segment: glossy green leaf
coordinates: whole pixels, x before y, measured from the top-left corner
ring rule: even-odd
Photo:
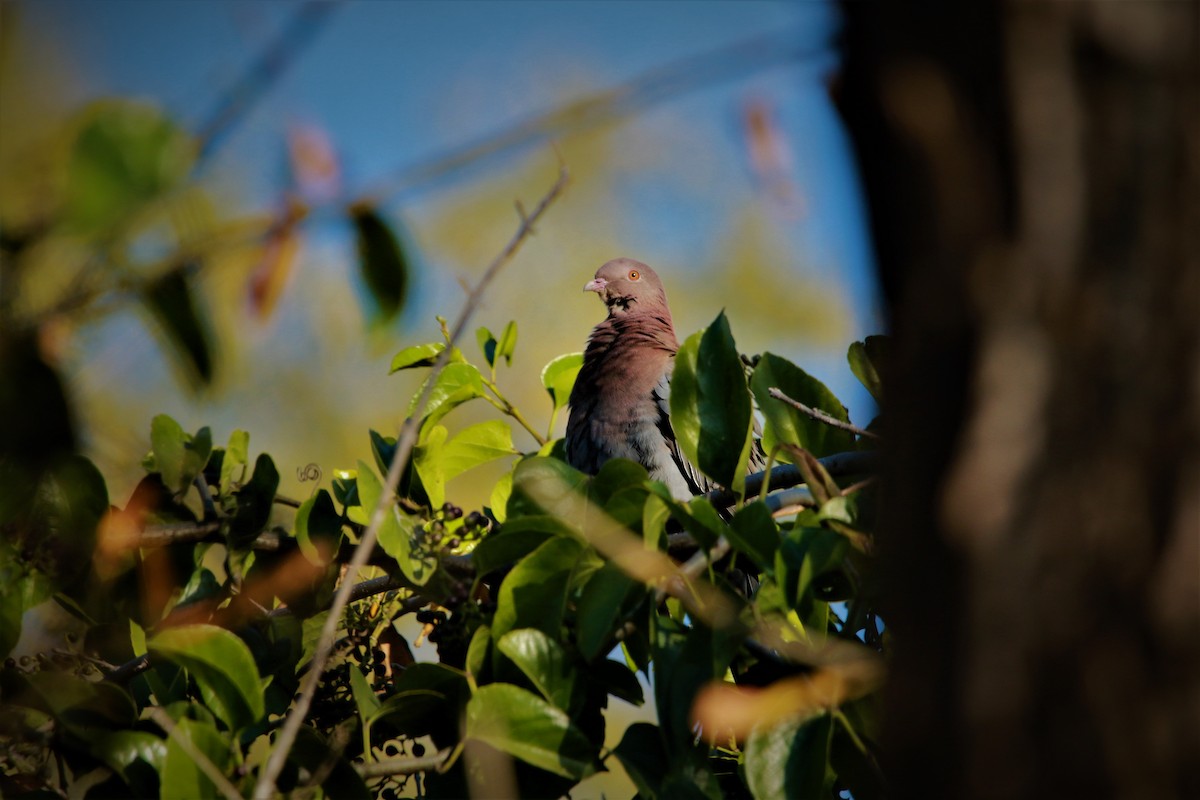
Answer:
[[[342,536],[341,531],[342,524],[331,497],[326,490],[322,489],[302,503],[296,514],[294,524],[294,533],[301,551],[310,562],[317,565],[325,565],[336,553]]]
[[[498,340],[495,353],[496,361],[500,358],[504,358],[507,365],[511,366],[517,340],[517,334],[518,330],[516,321],[514,320],[508,323]]]
[[[814,717],[803,717],[771,727],[756,729],[745,744],[745,771],[747,783],[756,800],[792,800],[796,798],[825,797],[829,795],[833,777],[827,766],[832,728],[832,719],[829,714],[821,714]]]
[[[700,625],[688,628],[679,623],[661,616],[655,616],[652,647],[655,701],[659,723],[669,750],[679,755],[691,752],[694,736],[691,719],[691,710],[696,693],[705,684],[724,675],[740,642],[739,638],[731,633],[711,630]]]
[[[230,742],[210,724],[183,717],[175,723],[175,735],[168,738],[166,750],[160,775],[160,800],[173,800],[184,797],[206,800],[224,797],[197,764],[187,749],[176,740],[177,735],[190,743],[191,749],[198,751],[207,757],[217,769],[229,776],[233,764],[232,747]]]
[[[730,529],[726,533],[727,538],[733,547],[751,558],[761,567],[766,568],[773,566],[774,556],[780,544],[780,531],[765,503],[755,502],[746,505],[735,513],[730,522]]]
[[[555,411],[566,407],[576,379],[583,363],[583,353],[572,353],[556,357],[546,364],[541,373],[541,382],[549,394]]]
[[[469,363],[449,363],[438,375],[425,408],[423,428],[432,426],[453,409],[465,402],[484,395],[482,376],[477,367]],[[408,414],[412,415],[421,392],[417,392],[413,397],[408,409]]]
[[[513,685],[498,683],[480,687],[467,705],[466,737],[484,742],[525,762],[547,771],[570,779],[579,780],[595,772],[597,764],[595,750],[584,734],[573,725],[565,712],[532,693]]]
[[[91,743],[91,753],[128,781],[126,770],[137,760],[143,761],[157,773],[161,769],[167,752],[168,744],[164,739],[147,731],[137,730],[120,730],[106,733],[95,738]]]
[[[248,453],[249,434],[241,430],[236,430],[231,433],[221,464],[220,481],[220,492],[225,495],[232,490],[235,482],[240,483],[244,478],[245,467],[249,464]]]
[[[407,295],[409,281],[410,267],[399,238],[392,228],[380,215],[376,209],[365,205],[357,205],[351,209],[351,217],[355,228],[360,270],[361,274],[374,302],[373,316],[377,322],[388,322],[401,310]]]
[[[251,479],[239,489],[236,495],[236,509],[231,519],[228,541],[230,546],[235,549],[240,549],[249,545],[265,527],[269,521],[279,483],[279,474],[270,455],[262,453],[257,457]]]
[[[752,438],[752,405],[741,360],[726,318],[723,312],[707,329],[688,337],[677,353],[671,384],[670,403],[672,427],[683,452],[703,473],[721,485],[740,493],[744,481]]]
[[[21,498],[21,509],[12,509],[16,524],[4,535],[20,534],[21,539],[35,547],[39,561],[38,568],[49,580],[54,589],[73,595],[83,588],[82,578],[86,575],[95,549],[97,527],[109,508],[109,498],[104,479],[91,461],[81,455],[70,455],[60,458],[41,473],[32,493]]]
[[[186,669],[198,685],[205,705],[234,731],[257,722],[265,714],[261,682],[253,657],[245,643],[231,632],[213,625],[191,625],[166,629],[147,642],[150,652],[173,662]]]
[[[498,650],[515,663],[545,698],[562,710],[569,711],[575,684],[576,668],[561,645],[541,631],[533,628],[522,628],[505,633],[497,642]]]
[[[497,639],[515,628],[537,628],[553,638],[559,637],[569,589],[575,573],[582,565],[583,546],[573,538],[555,537],[542,544],[531,554],[517,564],[502,582],[497,598],[497,607],[492,625],[493,635]]]
[[[213,376],[213,336],[207,311],[193,288],[189,270],[181,267],[169,270],[146,286],[142,300],[159,325],[168,344],[175,352],[190,378],[203,386],[211,383]]]
[[[765,420],[763,435],[763,448],[769,452],[777,443],[788,443],[803,447],[819,457],[854,449],[855,439],[851,433],[819,422],[783,401],[769,395],[769,389],[777,388],[789,397],[812,408],[820,410],[841,421],[848,421],[847,411],[839,400],[824,384],[784,358],[767,352],[760,359],[751,377],[750,385]],[[785,451],[777,456],[783,460],[789,460]]]
[[[105,101],[93,105],[71,148],[66,187],[66,218],[77,228],[87,233],[107,233],[149,202],[178,184],[191,169],[196,150],[189,136],[160,110],[145,104],[128,101]]]
[[[6,541],[0,540],[0,659],[6,658],[20,639],[24,612],[51,596],[52,591],[49,582],[40,572],[29,571],[16,560]]]
[[[379,546],[389,555],[396,560],[405,576],[416,585],[423,585],[430,579],[438,563],[432,553],[421,551],[414,547],[413,535],[414,529],[412,522],[405,516],[400,515],[394,503],[389,503],[378,536]],[[359,461],[357,465],[357,488],[362,506],[369,520],[378,502],[383,490],[382,482],[365,462]]]
[[[389,374],[402,370],[420,367],[432,366],[438,356],[445,348],[445,343],[437,342],[410,346],[400,351],[392,358]]]
[[[579,600],[576,615],[576,634],[579,649],[584,658],[590,661],[602,655],[606,648],[611,648],[614,643],[617,629],[631,610],[644,594],[644,586],[630,578],[615,564],[607,563],[591,576],[585,585]]]
[[[887,358],[888,344],[888,336],[868,336],[863,342],[855,342],[849,347],[847,358],[853,373],[870,393],[877,403],[883,403],[883,387],[880,375],[882,365]]]

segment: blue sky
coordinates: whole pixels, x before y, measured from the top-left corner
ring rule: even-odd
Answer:
[[[681,340],[725,308],[743,350],[780,352],[824,380],[864,424],[874,407],[844,364],[849,342],[880,330],[870,249],[849,148],[827,94],[826,81],[835,64],[836,9],[824,2],[493,2],[345,2],[331,12],[305,48],[226,139],[205,173],[221,206],[247,213],[273,209],[287,177],[285,133],[295,122],[318,126],[337,148],[348,195],[406,168],[592,92],[621,84],[659,65],[761,35],[794,38],[812,57],[705,86],[604,127],[572,165],[570,141],[563,142],[575,179],[570,194],[506,274],[510,292],[502,288],[478,321],[498,329],[509,318],[519,318],[533,373],[555,353],[581,349],[588,329],[603,315],[594,298],[579,298],[577,287],[608,257],[635,256],[658,268],[667,286]],[[74,104],[115,93],[158,104],[190,129],[200,126],[224,92],[295,13],[296,3],[61,2],[23,3],[22,23],[54,46],[72,78],[64,93]],[[415,241],[422,266],[408,310],[383,343],[339,344],[319,370],[334,384],[362,386],[354,398],[337,398],[385,430],[397,417],[375,413],[379,396],[398,392],[386,362],[403,345],[436,338],[432,314],[453,314],[461,300],[460,282],[473,276],[515,227],[508,188],[531,204],[546,185],[552,158],[544,145],[535,145],[387,196],[385,205]],[[132,411],[131,428],[140,432],[158,410],[214,427],[218,440],[236,425],[301,463],[311,455],[287,453],[289,413],[279,414],[280,398],[230,381],[218,391],[196,400],[182,399],[168,367],[130,354],[154,349],[135,317],[100,324],[91,334],[84,360],[119,352],[127,361],[79,381],[88,396],[108,395]],[[348,342],[366,327],[356,309],[329,317],[330,285],[354,281],[352,244],[340,219],[328,214],[310,225],[302,264],[271,325],[239,337],[246,358],[273,365],[254,377],[259,386],[281,383],[340,335]],[[768,110],[801,211],[781,214],[764,195],[749,156],[745,110],[755,103]],[[481,205],[499,208],[484,220],[467,216]],[[739,286],[741,270],[756,291]]]

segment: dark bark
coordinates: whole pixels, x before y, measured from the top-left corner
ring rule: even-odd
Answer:
[[[892,792],[899,797],[1200,797],[1200,270],[1197,243],[1200,72],[1196,60],[1200,15],[1194,2],[1066,4],[846,4],[846,67],[836,91],[856,148],[895,340],[886,378],[887,485],[880,548],[888,580],[887,621],[897,641],[888,694],[884,746]]]

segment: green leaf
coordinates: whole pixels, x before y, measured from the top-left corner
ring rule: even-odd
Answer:
[[[539,530],[520,530],[510,531],[506,525],[499,534],[489,536],[479,543],[472,552],[472,562],[478,575],[484,576],[498,568],[517,561],[533,551],[554,534]]]
[[[21,498],[22,508],[14,510],[18,527],[4,533],[7,537],[19,531],[24,542],[36,545],[39,569],[51,582],[54,588],[73,595],[84,588],[83,579],[89,568],[95,548],[97,527],[109,509],[109,498],[104,479],[91,461],[81,455],[69,455],[59,459],[41,473],[32,493]]]
[[[505,633],[496,643],[500,652],[513,661],[546,699],[562,710],[569,711],[575,684],[576,669],[569,659],[562,645],[539,630],[531,628],[523,628]]]
[[[154,769],[156,773],[160,771],[167,753],[168,743],[161,738],[147,731],[133,730],[118,730],[96,737],[91,743],[91,753],[129,782],[126,770],[134,761],[141,760]]]
[[[664,745],[660,729],[651,723],[637,722],[627,728],[621,741],[613,751],[637,788],[639,796],[652,800],[659,797],[659,790],[666,778],[669,760]]]
[[[390,367],[389,374],[402,370],[420,367],[427,367],[432,366],[438,356],[445,348],[445,343],[436,342],[410,346],[400,351],[393,357]]]
[[[127,219],[147,203],[178,184],[188,173],[194,161],[195,149],[189,136],[156,107],[129,101],[103,101],[92,106],[72,146],[68,167],[66,193],[66,215],[71,224],[85,233],[114,234],[113,228]]]
[[[341,519],[328,492],[322,489],[304,502],[297,511],[294,523],[295,536],[301,551],[310,562],[319,566],[327,564],[336,554],[341,538]]]
[[[361,204],[351,208],[351,217],[355,228],[361,273],[374,301],[373,316],[376,322],[386,323],[396,316],[404,304],[408,289],[410,266],[397,235],[373,207]]]
[[[251,479],[239,489],[236,495],[236,509],[230,521],[229,544],[233,549],[241,549],[249,545],[265,527],[269,520],[280,478],[273,461],[268,454],[262,453],[257,457]]]
[[[765,503],[755,502],[747,505],[737,511],[730,522],[730,529],[726,533],[727,538],[734,548],[750,557],[761,567],[768,568],[773,565],[775,553],[780,545],[780,532]]]
[[[441,470],[445,480],[449,480],[475,467],[502,457],[518,454],[512,443],[512,431],[508,424],[501,420],[490,420],[466,428],[447,443],[441,453]]]
[[[176,740],[175,735],[168,738],[160,776],[160,800],[171,800],[182,797],[209,799],[224,797],[196,763],[191,754]],[[205,755],[222,773],[229,774],[233,765],[232,746],[210,723],[183,718],[175,723],[176,734],[190,743],[191,748]]]
[[[493,371],[493,376],[496,362],[498,341],[492,332],[486,327],[479,327],[476,332],[476,339],[485,360],[488,365]]]
[[[632,705],[639,706],[644,705],[644,696],[642,687],[633,668],[624,663],[608,659],[601,659],[593,666],[592,675],[606,690],[610,694]]]
[[[249,434],[241,430],[236,430],[231,433],[221,464],[220,483],[220,491],[223,495],[231,492],[235,482],[240,482],[244,476],[244,469],[248,463],[248,446]]]
[[[389,503],[378,536],[379,546],[399,564],[401,570],[410,581],[420,586],[429,581],[438,563],[432,553],[418,552],[413,543],[413,525],[407,517],[399,514],[394,503]],[[357,488],[363,509],[369,519],[378,503],[383,490],[383,484],[367,464],[360,460],[357,464]]]
[[[382,705],[374,720],[385,718],[402,733],[413,738],[432,734],[435,740],[450,739],[457,741],[459,733],[460,710],[470,692],[463,672],[439,664],[418,662],[411,665],[395,679],[394,692]]]
[[[495,353],[496,359],[503,357],[507,365],[511,366],[517,340],[517,324],[515,320],[509,322],[501,335],[497,344]]]
[[[576,570],[580,568],[584,549],[575,539],[556,537],[547,541],[515,566],[502,582],[497,598],[497,607],[492,625],[493,637],[499,639],[510,630],[527,627],[536,628],[553,638],[559,637],[569,589]]]
[[[789,397],[810,407],[820,410],[841,421],[848,422],[848,414],[841,402],[824,384],[784,358],[766,352],[760,359],[751,377],[750,385],[758,405],[764,416],[763,447],[769,452],[777,443],[789,443],[805,448],[819,457],[854,449],[855,441],[853,434],[817,421],[790,405],[769,395],[769,388],[777,388]]]
[[[503,474],[498,481],[494,484],[489,497],[489,506],[492,514],[499,523],[503,524],[507,518],[507,505],[513,489],[513,471],[511,470]]]
[[[556,357],[546,364],[541,373],[541,382],[549,394],[556,412],[567,405],[574,384],[583,362],[583,353],[571,353]]]
[[[596,771],[596,752],[586,736],[572,724],[566,713],[526,690],[509,684],[497,683],[479,688],[467,705],[466,737],[486,743],[540,769],[575,780],[580,780]]]
[[[557,517],[568,525],[578,529],[582,524],[587,505],[579,496],[588,483],[588,477],[559,459],[541,456],[522,459],[514,469],[514,484],[507,511],[510,518],[526,515],[548,514]]]
[[[740,642],[740,637],[696,625],[689,629],[675,621],[655,615],[652,648],[654,668],[654,689],[657,714],[668,747],[673,753],[684,754],[691,752],[694,737],[691,720],[691,709],[697,691],[709,681],[723,677]]]
[[[423,427],[432,426],[453,409],[470,400],[484,395],[482,376],[477,367],[469,363],[449,363],[438,375],[425,409]],[[420,391],[413,396],[407,412],[411,416],[416,410],[416,403],[421,393]]]
[[[194,292],[187,269],[182,267],[170,270],[145,286],[143,301],[159,325],[170,347],[175,350],[189,377],[200,385],[208,385],[213,378],[212,334],[207,312]]]
[[[721,485],[740,493],[744,482],[752,438],[752,405],[743,366],[723,311],[707,329],[688,337],[677,353],[671,384],[670,403],[672,427],[683,452],[703,473]]]
[[[832,729],[832,719],[829,714],[821,714],[814,717],[804,717],[768,728],[757,729],[751,733],[745,748],[745,769],[747,784],[756,800],[791,800],[795,798],[828,797],[833,777],[827,767]]]
[[[26,572],[25,568],[16,562],[6,541],[0,540],[0,659],[6,658],[20,639],[24,612],[49,597],[51,593],[49,582],[40,573],[32,571]]]
[[[212,437],[209,427],[202,427],[194,436],[186,434],[175,420],[166,415],[158,415],[152,420],[151,439],[156,467],[162,476],[164,484],[178,495],[184,493],[207,464],[212,452]]]
[[[837,533],[821,528],[799,528],[788,532],[775,556],[775,572],[785,598],[791,608],[799,610],[811,596],[811,591],[816,578],[840,565],[845,556],[848,545],[847,539]]]
[[[354,701],[360,717],[364,724],[368,724],[381,709],[381,702],[368,683],[366,678],[355,664],[350,664],[349,669],[349,680]]]
[[[166,629],[148,640],[148,650],[185,668],[196,682],[207,707],[233,730],[239,730],[260,720],[265,714],[261,682],[250,650],[240,638],[225,629],[211,625],[191,625]]]
[[[862,342],[854,342],[849,348],[847,356],[849,364],[853,373],[870,393],[877,403],[883,403],[883,388],[880,376],[881,367],[887,357],[889,339],[885,336],[869,336]]]
[[[589,579],[580,596],[576,614],[577,622],[576,631],[578,647],[584,658],[590,661],[602,655],[604,650],[613,646],[617,627],[646,592],[640,583],[631,579],[615,564],[607,563]]]
[[[160,414],[152,418],[151,431],[151,443],[155,467],[162,477],[163,483],[174,492],[178,493],[186,489],[190,482],[183,479],[185,447],[189,437],[183,430],[181,425],[168,415]]]

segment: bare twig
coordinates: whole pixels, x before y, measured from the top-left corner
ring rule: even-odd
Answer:
[[[447,345],[438,356],[412,413],[402,427],[383,489],[353,558],[347,568],[346,576],[335,597],[312,660],[312,665],[294,705],[278,735],[270,756],[261,773],[254,792],[256,800],[269,800],[276,793],[276,780],[286,760],[296,736],[307,714],[333,645],[339,618],[350,597],[353,578],[370,557],[386,514],[391,512],[395,492],[416,440],[419,422],[440,373],[448,362],[453,350],[491,282],[503,266],[509,262],[530,233],[532,227],[564,190],[569,175],[561,161],[558,179],[532,212],[523,220],[514,236],[488,267],[468,297],[452,330]]]
[[[847,431],[859,436],[878,440],[880,438],[877,434],[849,423],[837,419],[826,412],[806,405],[790,397],[774,386],[767,390],[770,396],[788,404],[815,420],[831,427]]]
[[[368,764],[355,764],[355,769],[362,778],[366,779],[397,775],[408,775],[438,769],[446,760],[452,752],[452,748],[445,748],[433,754],[419,757],[393,758],[385,759]]]
[[[180,733],[175,723],[165,711],[159,707],[153,705],[148,711],[150,717],[178,744],[197,766],[213,783],[221,794],[229,800],[242,800],[242,795],[223,773],[218,769],[206,755],[195,747],[189,738]]]
[[[212,157],[229,133],[267,89],[288,67],[319,30],[330,14],[341,3],[329,2],[306,2],[299,5],[279,36],[270,42],[246,71],[228,89],[219,99],[200,128],[197,137],[200,143],[197,162],[204,163]]]

